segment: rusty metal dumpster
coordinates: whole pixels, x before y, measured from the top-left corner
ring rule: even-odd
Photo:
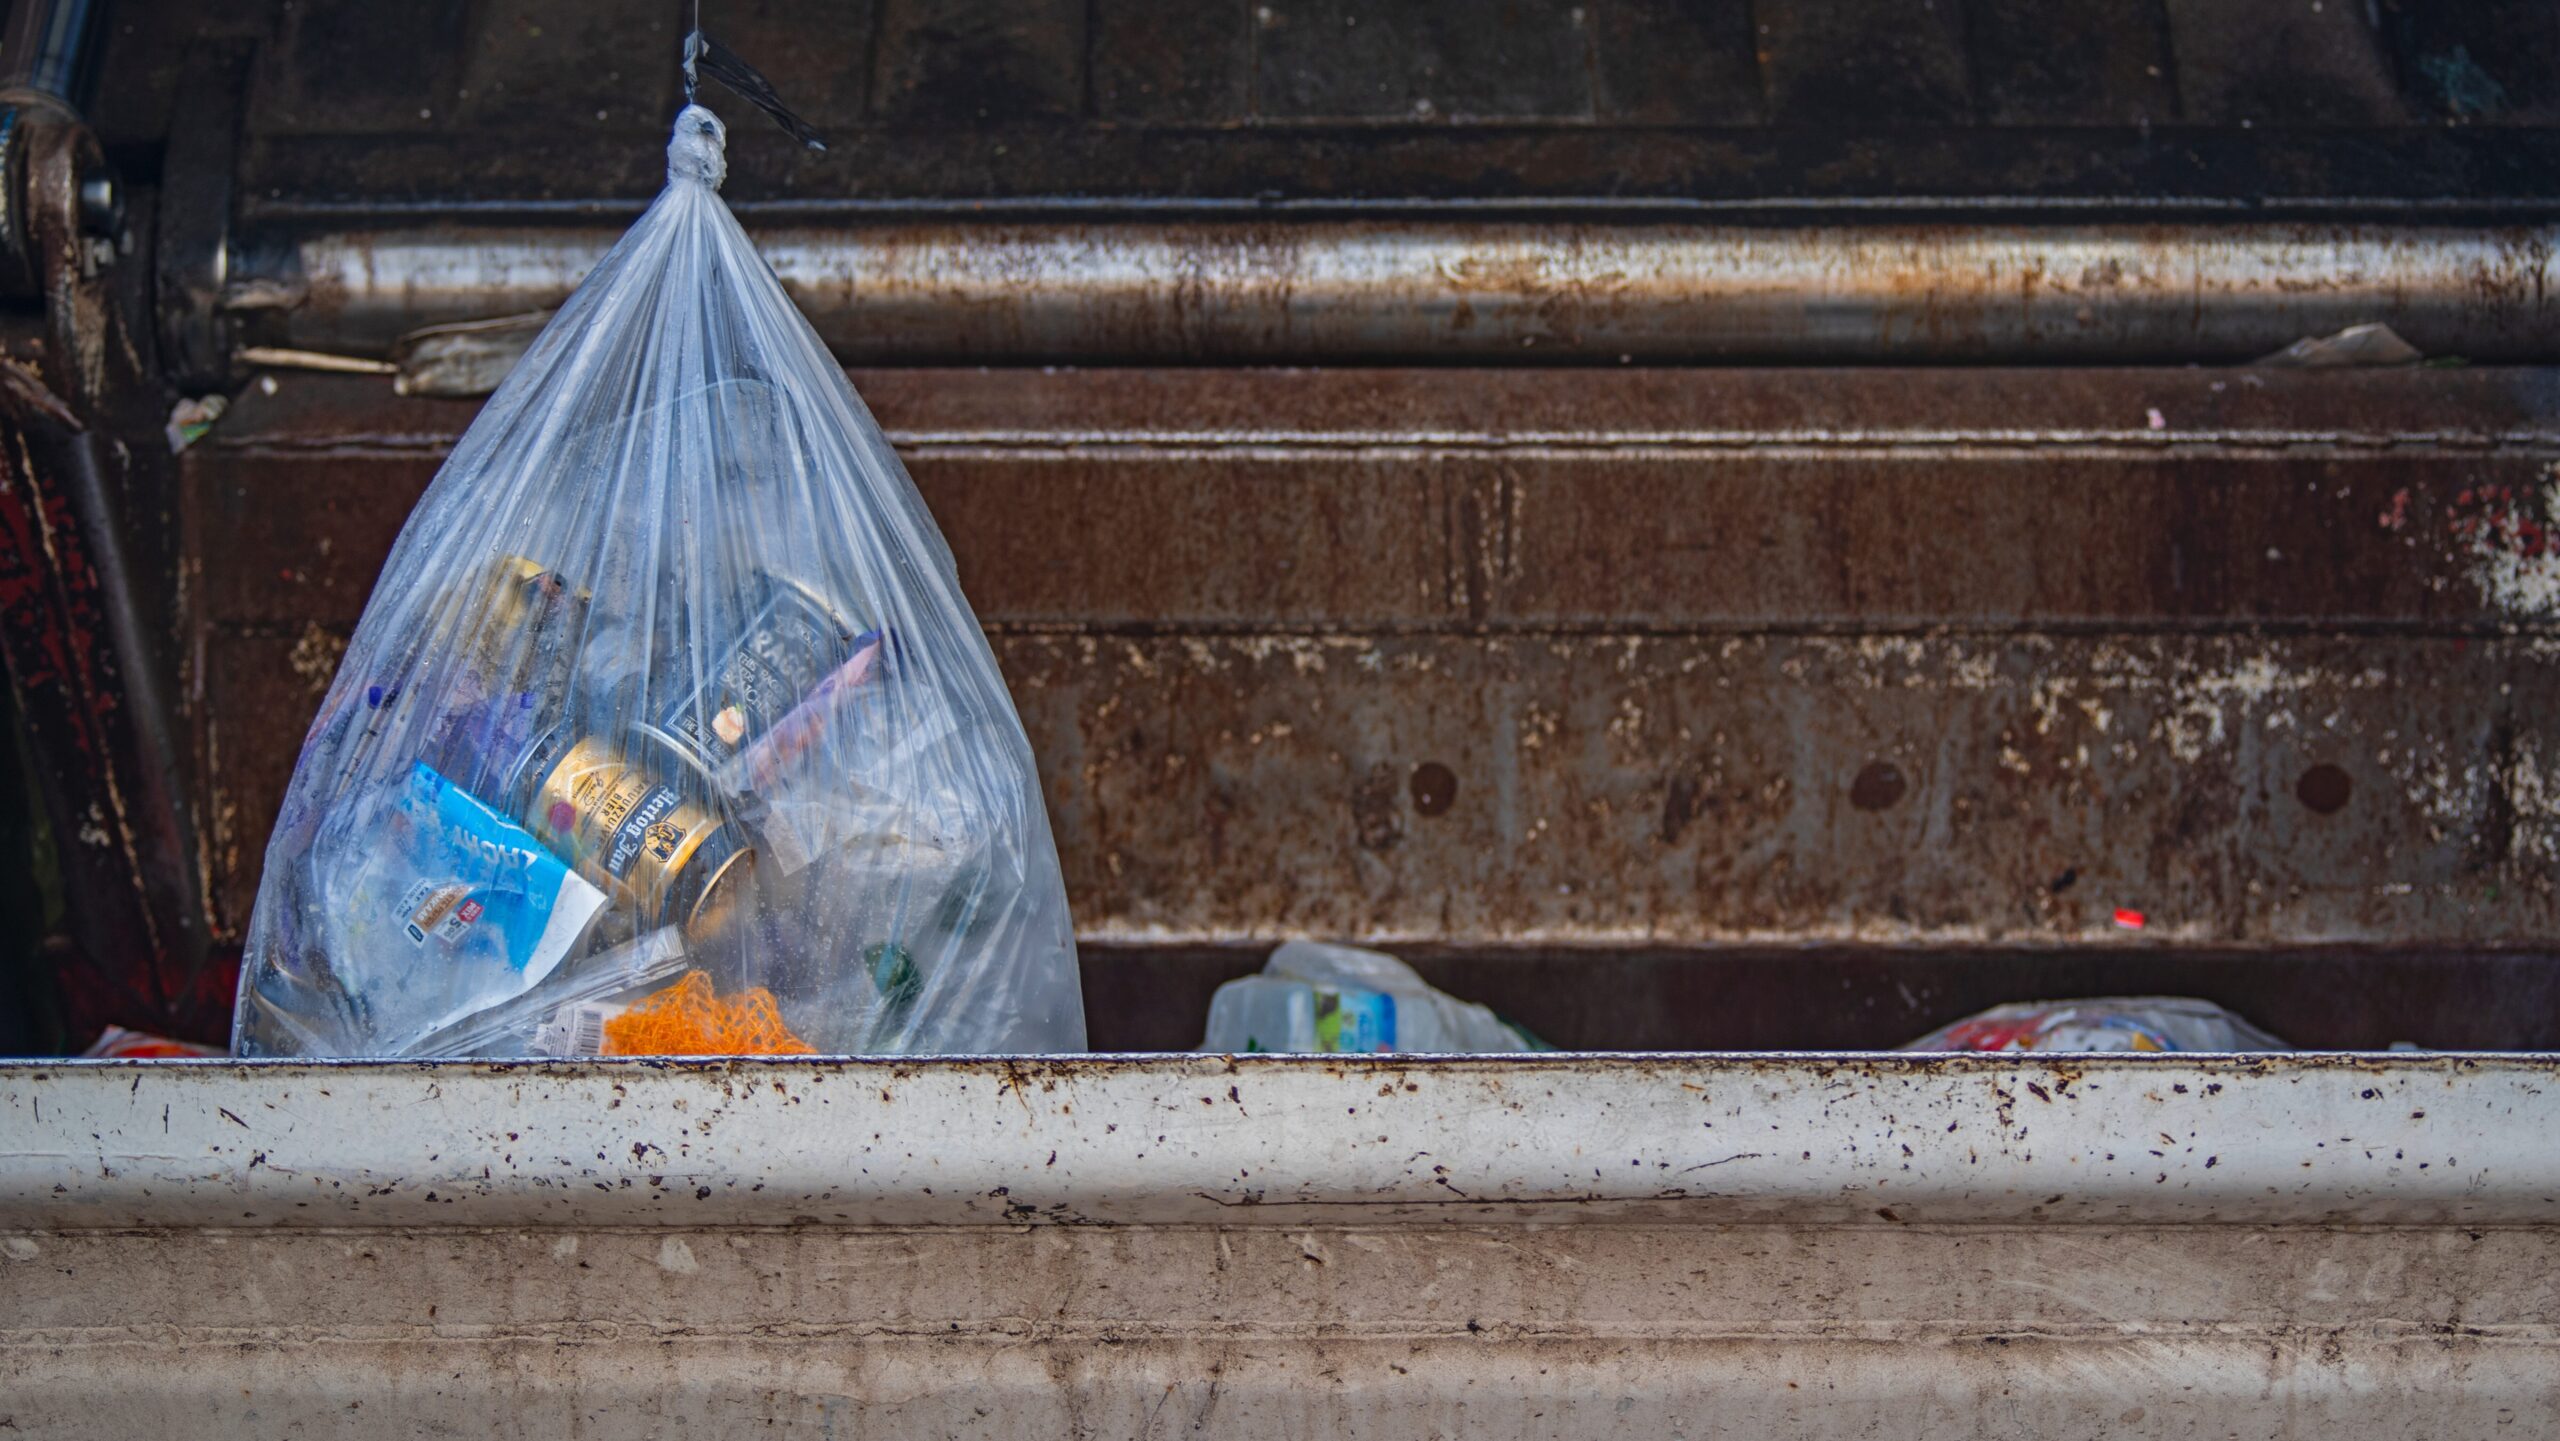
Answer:
[[[26,739],[6,872],[51,849],[55,894],[12,893],[0,1089],[0,1423],[33,1434],[681,1434],[1594,1434],[2425,1436],[2560,1428],[2553,1084],[2560,1042],[2553,626],[2560,609],[2560,20],[2531,5],[1956,5],[1889,15],[1835,2],[1199,5],[1139,1],[706,6],[836,144],[821,158],[739,124],[727,193],[899,446],[948,537],[1039,756],[1079,932],[1095,1057],[540,1066],[62,1062],[104,1023],[218,1037],[268,827],[308,719],[407,509],[520,339],[651,192],[683,7],[312,4],[17,6],[0,251],[0,634]],[[1295,934],[1379,943],[1569,1050],[1565,1056],[1314,1061],[1186,1057],[1213,989]],[[2208,997],[2312,1052],[2241,1058],[1923,1058],[1875,1053],[1995,1001],[2137,992]],[[2426,360],[2381,368],[2253,364],[2305,337],[2381,322]]]

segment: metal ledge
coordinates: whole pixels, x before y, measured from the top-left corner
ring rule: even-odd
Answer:
[[[2560,1217],[2560,1058],[2330,1055],[2082,1058],[1720,1055],[1345,1060],[1193,1057],[560,1064],[22,1063],[0,1068],[0,1227],[52,1230],[147,1227],[995,1225],[1105,1223],[1326,1224],[1644,1220],[1690,1223],[2549,1224]]]

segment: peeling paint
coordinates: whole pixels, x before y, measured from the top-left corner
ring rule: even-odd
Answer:
[[[2528,486],[2482,486],[2462,492],[2447,523],[2470,559],[2469,578],[2491,605],[2518,619],[2549,618],[2560,614],[2560,465],[2547,468],[2539,482]]]

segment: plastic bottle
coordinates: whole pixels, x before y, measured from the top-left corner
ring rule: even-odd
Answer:
[[[1379,952],[1318,942],[1290,941],[1277,948],[1261,973],[1224,984],[1213,996],[1202,1051],[1221,1053],[1480,1053],[1529,1051],[1544,1047],[1485,1008],[1436,991],[1403,962]]]

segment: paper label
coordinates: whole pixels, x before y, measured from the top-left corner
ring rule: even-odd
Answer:
[[[404,933],[413,945],[423,947],[431,938],[453,946],[485,924],[502,939],[507,963],[524,973],[528,984],[541,979],[559,964],[605,902],[604,892],[571,870],[523,828],[459,788],[423,762],[415,764],[404,803],[415,819],[430,825],[438,843],[422,872],[401,891],[396,909]]]
[[[603,1054],[605,1024],[629,1008],[620,1004],[599,1001],[570,1004],[562,1007],[538,1027],[529,1049],[536,1055],[558,1058],[592,1057]]]

